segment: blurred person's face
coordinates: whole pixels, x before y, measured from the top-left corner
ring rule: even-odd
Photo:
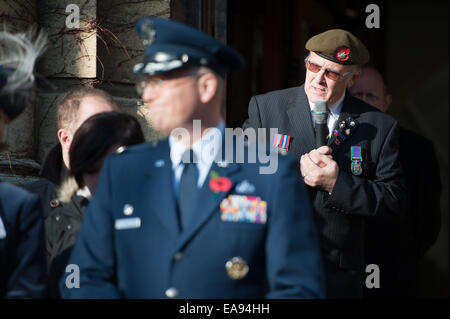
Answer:
[[[173,129],[182,127],[187,128],[192,127],[193,119],[201,119],[202,112],[201,93],[200,83],[202,75],[198,75],[194,72],[185,70],[177,70],[164,74],[151,76],[147,76],[141,84],[142,94],[142,98],[145,104],[149,108],[152,123],[155,129],[165,134],[170,134]]]
[[[68,154],[73,137],[77,129],[83,124],[85,120],[94,115],[99,113],[115,111],[119,111],[118,107],[115,103],[111,103],[103,98],[98,96],[92,95],[88,95],[83,97],[80,103],[79,109],[77,113],[77,120],[68,128],[58,130],[58,137],[62,147],[63,153],[63,159],[66,167],[69,167],[69,158]]]
[[[349,88],[350,93],[354,96],[375,107],[383,112],[387,111],[391,103],[391,96],[385,93],[384,84],[383,80],[381,76],[377,71],[372,68],[364,68],[359,78],[355,82],[353,86]]]
[[[342,65],[323,58],[313,52],[312,51],[306,65],[305,92],[310,102],[315,102],[319,100],[325,100],[329,106],[337,102],[343,95],[346,89],[352,85],[358,76],[357,74],[353,74],[353,66]]]

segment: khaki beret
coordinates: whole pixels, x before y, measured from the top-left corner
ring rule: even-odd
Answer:
[[[369,61],[370,55],[368,50],[364,44],[359,39],[349,32],[341,29],[332,29],[314,36],[308,40],[305,46],[307,50],[311,51],[328,60],[345,65],[361,65],[365,64]]]

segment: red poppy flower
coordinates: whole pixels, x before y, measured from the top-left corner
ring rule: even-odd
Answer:
[[[231,180],[225,177],[218,177],[216,178],[210,178],[209,185],[212,191],[215,192],[225,192],[229,191],[232,185]]]
[[[350,49],[348,48],[343,47],[338,50],[336,54],[336,58],[341,61],[345,61],[349,59],[350,51]]]

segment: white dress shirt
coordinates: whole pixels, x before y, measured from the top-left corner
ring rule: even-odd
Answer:
[[[83,187],[85,188],[79,189],[76,191],[76,195],[84,197],[90,200],[92,197],[92,195],[88,187],[87,186]]]

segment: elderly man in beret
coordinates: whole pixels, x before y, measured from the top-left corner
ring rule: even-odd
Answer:
[[[259,160],[255,163],[231,161],[227,157],[227,145],[221,155],[224,128],[221,107],[225,91],[224,76],[228,70],[244,66],[239,53],[206,34],[185,25],[165,19],[146,17],[138,22],[137,29],[145,44],[145,60],[135,66],[135,72],[144,78],[137,86],[151,114],[154,127],[164,133],[170,135],[168,139],[127,149],[106,159],[94,197],[86,213],[70,262],[79,266],[80,281],[79,288],[71,288],[69,275],[60,282],[63,297],[80,298],[317,298],[324,297],[324,284],[318,237],[311,213],[305,186],[296,176],[298,160],[292,156],[283,156],[278,159],[278,170],[273,174],[259,174]],[[187,133],[180,141],[176,136],[175,131]],[[194,120],[200,120],[197,134]],[[247,146],[243,152],[250,152]]]
[[[289,137],[290,142],[287,151],[297,156],[300,162],[300,173],[308,188],[314,209],[314,215],[321,237],[321,245],[326,275],[328,298],[360,298],[366,284],[364,258],[364,226],[367,219],[400,219],[404,197],[404,184],[398,158],[398,125],[394,119],[349,94],[347,90],[358,78],[362,65],[369,61],[369,53],[363,43],[349,32],[339,29],[333,29],[317,35],[307,41],[306,47],[310,52],[305,60],[306,76],[305,83],[299,87],[290,88],[252,97],[249,106],[249,118],[244,124],[244,128],[278,128],[280,135]],[[327,132],[323,143],[317,143],[315,135],[321,134],[319,130],[321,123]],[[370,276],[368,284],[376,286],[378,279]],[[282,145],[275,140],[271,145],[282,149]],[[382,279],[383,269],[380,274],[370,274]],[[274,136],[267,136],[272,142]],[[317,108],[325,106],[323,110]]]

